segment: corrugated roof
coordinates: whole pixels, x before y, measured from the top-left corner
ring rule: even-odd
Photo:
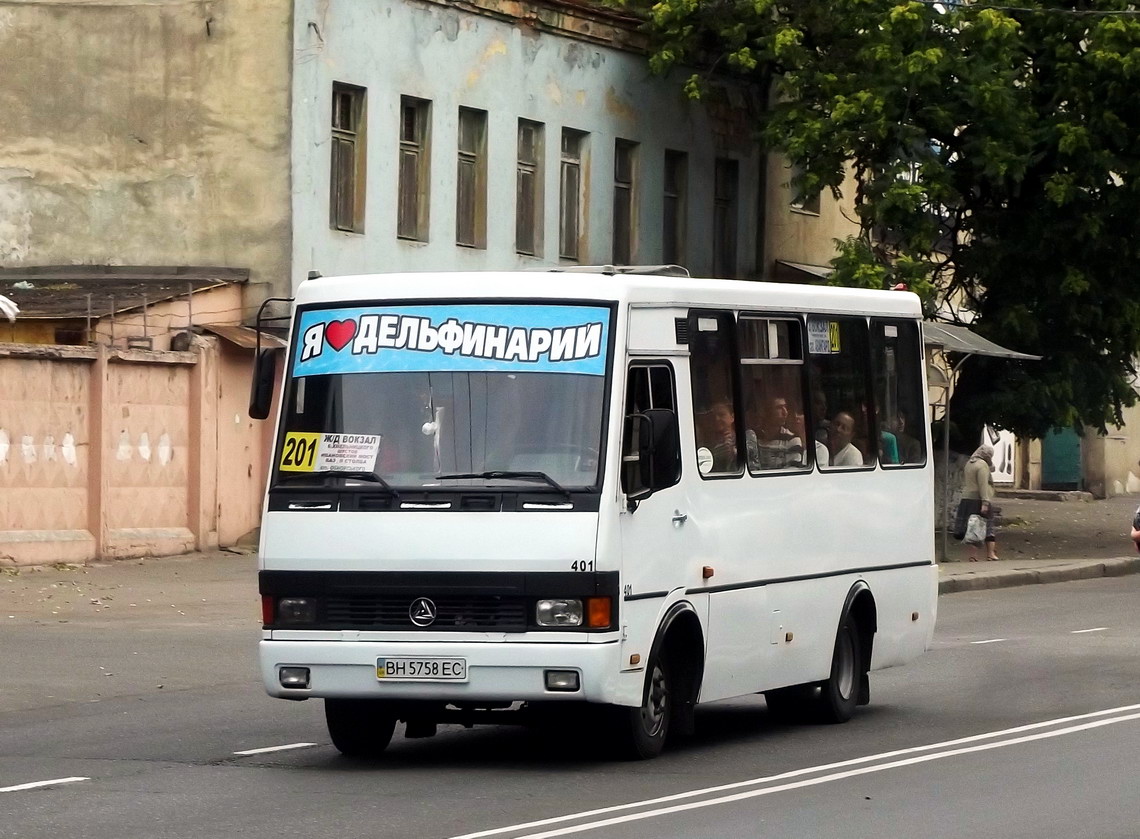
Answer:
[[[41,266],[29,268],[0,268],[0,293],[14,301],[20,307],[20,319],[56,319],[99,318],[131,311],[155,303],[174,299],[212,288],[248,281],[249,270],[221,267],[169,266]]]
[[[258,330],[245,326],[231,325],[201,325],[201,329],[224,339],[240,347],[247,349],[257,349]],[[275,335],[262,332],[260,338],[260,345],[262,349],[277,349],[287,347],[287,342]]]

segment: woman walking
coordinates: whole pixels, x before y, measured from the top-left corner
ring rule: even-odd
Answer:
[[[963,490],[955,518],[954,534],[960,541],[964,537],[969,517],[974,514],[981,515],[986,522],[986,532],[984,541],[988,560],[998,560],[993,526],[994,514],[999,510],[992,503],[995,494],[992,476],[992,459],[994,450],[991,445],[983,443],[974,452],[965,466],[963,476]],[[978,561],[978,544],[967,543],[970,562]]]

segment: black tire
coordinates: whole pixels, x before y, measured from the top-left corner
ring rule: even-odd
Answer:
[[[382,753],[391,741],[397,719],[394,709],[382,700],[327,698],[325,702],[325,714],[328,731],[334,746],[344,755],[350,757],[375,757]]]
[[[844,723],[851,718],[858,703],[861,682],[865,667],[862,658],[862,647],[858,625],[850,614],[845,614],[837,632],[830,674],[827,680],[821,683],[818,710],[821,721],[829,723]]]
[[[654,655],[648,666],[642,704],[637,708],[623,707],[615,708],[615,743],[618,757],[633,760],[645,760],[658,756],[664,748],[674,714],[675,699],[666,661],[660,655]]]

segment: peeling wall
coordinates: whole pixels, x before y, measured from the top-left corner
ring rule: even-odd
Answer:
[[[0,265],[86,264],[231,265],[250,268],[255,299],[262,283],[278,283],[277,291],[288,290],[289,232],[289,63],[290,0],[203,0],[199,2],[143,3],[132,0],[105,0],[92,4],[50,1],[0,6],[0,53],[4,68],[0,106]]]
[[[574,8],[573,4],[484,0],[460,4],[435,2],[297,0],[294,25],[293,170],[294,196],[294,284],[300,283],[311,269],[326,274],[434,270],[516,269],[558,263],[560,137],[563,126],[587,132],[584,195],[590,197],[580,263],[611,263],[614,143],[619,138],[638,143],[635,263],[662,261],[663,163],[665,148],[689,152],[688,266],[695,275],[712,272],[713,164],[718,155],[739,160],[738,276],[755,276],[759,154],[749,132],[736,130],[724,116],[684,97],[679,80],[652,76],[643,55],[629,48],[638,36],[617,24],[617,17]],[[335,81],[367,88],[367,186],[364,234],[341,232],[329,228],[329,204],[331,88]],[[400,95],[432,101],[430,226],[427,242],[401,241],[396,237]],[[455,246],[457,112],[461,106],[488,111],[488,218],[485,250]],[[545,124],[543,258],[524,256],[515,252],[516,137],[519,117]]]

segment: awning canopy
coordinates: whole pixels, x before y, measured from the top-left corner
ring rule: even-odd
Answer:
[[[947,351],[1012,359],[1029,360],[1040,360],[1041,356],[1018,352],[1001,346],[973,332],[965,327],[929,321],[925,321],[923,325],[925,345],[940,348]]]
[[[255,349],[258,345],[258,337],[257,330],[249,327],[238,325],[207,325],[201,325],[202,330],[213,334],[239,347],[246,349]],[[279,337],[263,331],[260,337],[260,346],[264,349],[282,349],[287,347],[287,342]]]
[[[825,280],[832,274],[834,269],[829,266],[809,264],[776,259],[772,279],[777,282],[787,282],[817,284]]]

